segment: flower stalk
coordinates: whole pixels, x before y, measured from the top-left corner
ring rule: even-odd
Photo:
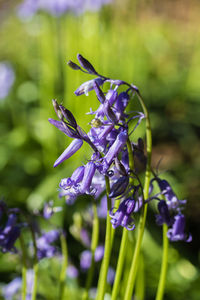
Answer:
[[[112,229],[110,219],[111,200],[109,197],[110,189],[110,185],[108,176],[105,176],[106,185],[107,205],[107,211],[106,226],[105,245],[105,249],[104,256],[101,267],[98,284],[97,289],[97,293],[96,300],[103,300],[105,292],[107,279],[108,267],[109,267],[110,257],[113,239],[112,236]]]
[[[88,298],[89,290],[91,286],[94,273],[95,263],[95,251],[97,247],[99,238],[99,220],[97,210],[97,205],[95,201],[93,203],[93,226],[92,233],[91,250],[92,256],[91,260],[91,264],[87,277],[85,290],[83,296],[83,300],[87,300]]]
[[[165,224],[163,224],[163,251],[162,262],[160,275],[158,287],[156,297],[155,299],[158,300],[162,300],[163,298],[165,287],[166,278],[167,272],[168,259],[168,255],[169,241],[167,236],[168,226]]]
[[[23,237],[22,238],[22,233],[19,238],[20,245],[22,253],[22,300],[26,300],[27,284],[26,276],[27,274],[27,258],[26,249]]]
[[[61,300],[65,299],[65,287],[66,283],[65,281],[66,277],[66,273],[68,262],[68,254],[67,243],[66,238],[64,233],[61,233],[60,237],[62,253],[62,257],[63,257],[62,261],[62,265],[60,274],[59,283],[59,300]]]
[[[147,203],[146,203],[143,210],[142,214],[140,218],[138,232],[136,244],[132,262],[129,275],[125,296],[124,300],[131,300],[132,295],[135,283],[136,276],[137,272],[139,258],[140,252],[143,236],[145,225],[147,213]],[[149,194],[149,190],[151,171],[151,164],[152,142],[152,138],[150,122],[148,111],[140,94],[139,91],[136,91],[140,103],[143,109],[146,119],[146,133],[147,155],[147,162],[145,175],[144,190],[144,201],[148,199]]]

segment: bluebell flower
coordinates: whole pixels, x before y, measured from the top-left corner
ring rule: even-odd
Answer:
[[[107,282],[111,285],[114,283],[115,275],[115,270],[111,267],[108,268],[107,278]]]
[[[92,254],[90,250],[85,250],[81,253],[80,260],[80,266],[83,271],[85,271],[90,268],[92,259]],[[95,262],[102,260],[104,253],[104,247],[100,245],[96,248],[94,258]]]
[[[101,78],[96,78],[91,80],[90,80],[81,84],[81,86],[74,92],[76,96],[79,96],[85,94],[87,97],[89,93],[89,91],[90,91],[94,89],[94,82],[96,82],[100,87],[104,82],[105,81]]]
[[[47,258],[52,257],[56,254],[57,250],[55,246],[51,244],[53,243],[59,238],[60,234],[61,233],[57,230],[52,230],[48,232],[43,234],[41,237],[37,238],[36,242],[37,246],[37,253],[38,259],[41,259],[47,257]]]
[[[13,84],[15,79],[15,75],[13,69],[10,64],[11,63],[5,62],[0,62],[0,99],[4,99],[8,95],[11,88]]]
[[[186,204],[186,200],[179,200],[167,180],[162,180],[157,177],[155,179],[158,183],[159,186],[162,193],[165,197],[167,202],[168,208],[171,209],[175,210],[180,206]]]
[[[88,268],[89,270],[89,268],[91,264],[92,255],[90,250],[86,250],[82,252],[80,258],[80,266],[83,271],[86,271]]]
[[[116,212],[112,212],[114,211],[114,208],[111,209],[110,213],[111,221],[113,228],[118,228],[116,227],[120,226],[124,227],[129,230],[134,230],[135,226],[133,218],[131,216],[134,211],[135,207],[135,200],[131,198],[129,198],[124,200],[120,203],[119,207]]]
[[[0,227],[0,248],[2,252],[15,251],[16,251],[16,249],[14,245],[16,241],[19,237],[21,232],[21,227],[22,225],[17,222],[17,217],[16,213],[13,212],[13,213],[6,212],[5,214],[7,219],[7,221],[5,225]],[[1,218],[0,220],[1,222]]]
[[[60,183],[60,185],[59,183],[60,188],[65,189],[67,189],[73,186],[77,186],[77,184],[81,182],[83,178],[84,174],[85,168],[84,166],[81,166],[79,167],[75,170],[70,178],[63,178]]]
[[[45,219],[50,219],[53,215],[55,213],[62,211],[62,207],[54,207],[53,204],[54,204],[53,201],[50,201],[46,203],[45,202],[43,210],[43,214],[42,214]]]
[[[5,300],[11,300],[15,299],[17,300],[21,300],[21,294],[22,282],[22,278],[20,277],[16,277],[10,282],[2,287],[2,293],[4,297]],[[27,291],[26,300],[31,300],[32,288],[33,287],[34,273],[32,269],[28,269],[27,272],[26,277],[26,281]]]
[[[174,221],[173,217],[170,216],[170,213],[167,205],[165,200],[161,200],[160,202],[159,200],[158,206],[159,214],[156,215],[156,221],[158,225],[163,225],[165,222],[168,226],[172,225],[173,221]]]
[[[104,173],[107,171],[114,159],[118,154],[123,147],[125,145],[128,138],[128,135],[126,130],[122,130],[118,135],[116,139],[109,149],[105,156],[104,155],[103,161],[101,166],[102,168],[102,172]]]
[[[183,207],[186,203],[186,200],[179,200],[175,194],[171,186],[168,182],[169,181],[165,180],[155,177],[151,182],[151,193],[152,191],[152,182],[156,180],[158,184],[162,194],[163,194],[166,200],[160,200],[158,204],[158,207],[159,213],[156,217],[156,221],[158,225],[163,225],[161,224],[166,223],[169,227],[168,233],[167,234],[168,238],[172,241],[176,241],[183,240],[181,241],[191,242],[192,238],[191,234],[188,235],[184,232],[185,228],[185,218],[181,211]],[[154,198],[153,196],[152,199]]]
[[[66,273],[68,277],[73,279],[78,277],[79,273],[77,268],[73,265],[69,264],[71,265],[68,265]]]
[[[118,118],[118,119],[122,119],[123,120],[128,117],[128,114],[125,113],[125,110],[129,102],[130,98],[129,94],[126,92],[121,92],[118,96],[115,104],[114,105],[115,111],[116,109],[116,114]]]
[[[175,241],[180,241],[191,242],[192,240],[192,236],[190,233],[189,235],[184,232],[185,230],[185,216],[182,214],[180,213],[173,218],[175,219],[171,229],[168,230],[167,235],[170,240],[174,242]]]
[[[12,300],[15,295],[16,297],[17,292],[20,290],[22,283],[22,279],[20,277],[16,277],[18,278],[14,278],[11,282],[10,281],[7,285],[3,286],[2,291],[2,293],[4,297],[4,299],[8,300]]]
[[[79,139],[74,139],[71,143],[59,157],[54,164],[54,167],[58,166],[58,165],[72,156],[82,147],[83,143],[83,141]]]
[[[91,189],[91,185],[94,174],[95,174],[96,166],[93,162],[88,162],[85,167],[84,174],[82,181],[80,185],[80,190],[82,194],[84,193],[88,194],[92,191]]]
[[[129,182],[129,176],[123,176],[121,177],[115,181],[111,188],[109,196],[111,198],[115,198],[123,194],[126,190],[128,186]]]

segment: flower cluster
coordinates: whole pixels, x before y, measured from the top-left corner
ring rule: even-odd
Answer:
[[[159,200],[158,207],[159,214],[156,215],[156,221],[158,225],[163,225],[165,222],[169,228],[167,235],[170,240],[173,241],[178,241],[182,240],[187,242],[191,242],[192,238],[191,234],[189,234],[189,235],[185,233],[185,217],[182,213],[182,209],[183,209],[186,203],[186,200],[179,200],[167,180],[161,179],[156,176],[152,181],[156,181],[161,191],[161,194],[164,196],[165,200]]]
[[[140,138],[135,142],[130,142],[130,137],[142,120],[146,117],[144,113],[135,111],[127,111],[127,107],[132,100],[135,94],[140,97],[139,91],[136,86],[127,83],[121,80],[113,80],[98,73],[90,62],[83,57],[82,55],[78,54],[79,65],[71,61],[67,62],[71,68],[95,76],[95,78],[83,83],[75,92],[75,96],[88,95],[90,91],[94,91],[99,102],[99,107],[96,111],[90,110],[89,114],[94,116],[90,123],[91,127],[90,131],[87,133],[79,126],[73,114],[67,109],[63,105],[59,105],[56,100],[53,100],[53,105],[59,120],[49,119],[49,122],[63,132],[69,137],[73,139],[71,143],[55,162],[54,167],[68,159],[81,148],[84,142],[88,143],[93,151],[91,156],[84,166],[78,167],[73,173],[71,177],[63,178],[60,183],[60,197],[64,196],[68,203],[73,203],[80,194],[88,194],[93,196],[97,199],[105,189],[105,177],[109,178],[110,189],[108,197],[114,200],[120,200],[120,204],[116,207],[111,208],[110,213],[111,221],[113,228],[120,226],[124,227],[129,230],[133,230],[135,226],[133,217],[133,213],[138,212],[145,203],[156,198],[159,199],[157,221],[159,225],[166,223],[170,228],[168,232],[168,236],[171,241],[184,240],[189,242],[192,238],[184,233],[185,225],[185,219],[181,211],[185,201],[178,200],[168,182],[160,179],[156,176],[151,182],[149,190],[149,199],[144,199],[143,192],[143,187],[138,174],[146,169],[147,159],[145,153],[143,140]],[[150,198],[153,188],[153,181],[156,180],[166,201],[154,196]],[[102,91],[105,83],[109,83],[110,86],[106,92]]]
[[[94,90],[100,104],[98,109],[94,113],[92,110],[88,113],[95,116],[90,123],[92,129],[86,134],[77,123],[73,114],[62,105],[58,105],[57,101],[53,99],[53,104],[59,120],[49,119],[49,122],[63,132],[69,137],[74,139],[71,143],[55,162],[54,168],[70,157],[81,148],[84,142],[88,143],[93,151],[91,157],[85,165],[77,168],[73,173],[71,177],[62,179],[60,183],[60,196],[65,196],[67,203],[73,203],[77,196],[83,194],[88,194],[97,198],[105,188],[105,176],[109,177],[111,188],[109,197],[113,199],[117,198],[121,198],[122,202],[117,212],[113,213],[113,208],[110,215],[112,219],[112,223],[114,228],[120,225],[129,229],[134,229],[132,216],[138,196],[138,188],[140,185],[136,179],[137,185],[130,184],[130,179],[134,174],[130,175],[129,158],[127,144],[130,135],[144,118],[144,114],[140,112],[133,112],[127,113],[126,110],[131,98],[134,94],[136,89],[119,80],[112,80],[98,74],[92,65],[84,58],[79,53],[78,58],[80,66],[70,61],[69,64],[73,69],[86,70],[89,74],[98,76],[94,79],[84,83],[74,92],[78,97],[84,93],[87,95],[90,91]],[[130,143],[131,150],[133,159],[137,162],[136,167],[132,172],[138,172],[145,167],[146,161],[142,139],[140,138],[137,143]],[[110,82],[110,87],[106,93],[103,92],[102,85],[106,82]],[[130,132],[129,125],[135,118],[137,121],[135,126]],[[125,90],[119,91],[121,85],[125,85]],[[137,193],[134,192],[137,188]]]

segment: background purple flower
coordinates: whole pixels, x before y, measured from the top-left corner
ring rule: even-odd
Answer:
[[[48,13],[54,16],[59,16],[69,11],[74,13],[78,15],[83,13],[87,11],[99,11],[102,6],[107,4],[111,2],[111,0],[26,0],[20,4],[18,8],[17,13],[20,18],[25,20],[30,18],[39,11],[43,11]]]
[[[72,265],[69,265],[67,268],[67,272],[66,272],[68,277],[72,278],[73,279],[78,277],[79,273],[76,267]]]
[[[11,88],[13,84],[15,79],[15,75],[13,69],[9,63],[7,62],[0,62],[0,99],[3,99],[8,95]]]

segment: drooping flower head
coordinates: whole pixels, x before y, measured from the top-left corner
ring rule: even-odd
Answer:
[[[15,243],[18,238],[19,238],[21,231],[21,227],[23,226],[18,220],[18,214],[19,210],[17,209],[7,209],[7,207],[3,201],[0,201],[0,224],[1,222],[0,231],[0,250],[3,252],[7,252],[11,251],[12,252],[16,252]]]

